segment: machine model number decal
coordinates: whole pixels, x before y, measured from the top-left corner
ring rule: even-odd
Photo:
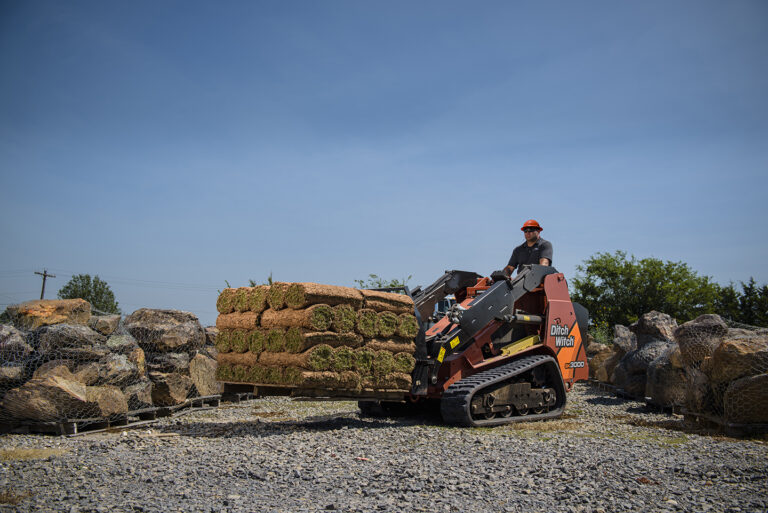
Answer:
[[[566,364],[566,368],[574,369],[577,368],[584,368],[585,366],[585,362],[583,361],[571,361]]]
[[[575,336],[569,336],[569,328],[567,324],[561,324],[551,324],[550,335],[555,337],[555,347],[575,347]]]

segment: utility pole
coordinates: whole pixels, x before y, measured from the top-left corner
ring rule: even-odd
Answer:
[[[45,286],[46,280],[49,277],[54,278],[57,276],[50,274],[47,273],[47,269],[44,269],[43,273],[37,272],[34,273],[43,277],[41,294],[40,299],[44,299]]]

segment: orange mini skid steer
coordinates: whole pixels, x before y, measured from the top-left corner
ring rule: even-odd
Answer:
[[[407,410],[418,410],[420,406],[438,401],[443,419],[446,423],[469,426],[485,426],[559,417],[564,410],[567,392],[576,381],[588,379],[588,369],[583,339],[588,323],[588,312],[584,307],[571,301],[564,276],[550,266],[526,265],[514,278],[508,278],[500,271],[494,272],[490,278],[463,271],[448,271],[427,289],[418,288],[411,292],[420,322],[431,316],[436,303],[451,295],[457,300],[443,318],[428,328],[424,322],[416,341],[416,365],[412,374],[412,388],[406,402]],[[385,401],[359,401],[364,412],[401,410],[404,405]]]

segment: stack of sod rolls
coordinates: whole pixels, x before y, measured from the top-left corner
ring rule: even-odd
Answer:
[[[217,301],[219,334],[216,340],[218,359],[217,377],[219,381],[260,385],[292,386],[300,388],[352,391],[375,390],[410,390],[415,348],[413,341],[419,330],[412,299],[406,295],[311,283],[290,283],[278,282],[268,286],[230,288],[223,290]]]

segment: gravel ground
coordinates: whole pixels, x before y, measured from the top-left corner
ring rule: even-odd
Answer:
[[[768,444],[765,439],[739,440],[681,430],[682,418],[647,411],[641,403],[622,400],[588,385],[578,385],[570,395],[566,414],[559,420],[494,428],[473,429],[445,427],[434,417],[399,419],[360,418],[355,402],[296,402],[283,398],[265,398],[166,419],[147,428],[66,438],[49,436],[5,435],[0,437],[0,511],[329,511],[526,511],[768,511]]]

